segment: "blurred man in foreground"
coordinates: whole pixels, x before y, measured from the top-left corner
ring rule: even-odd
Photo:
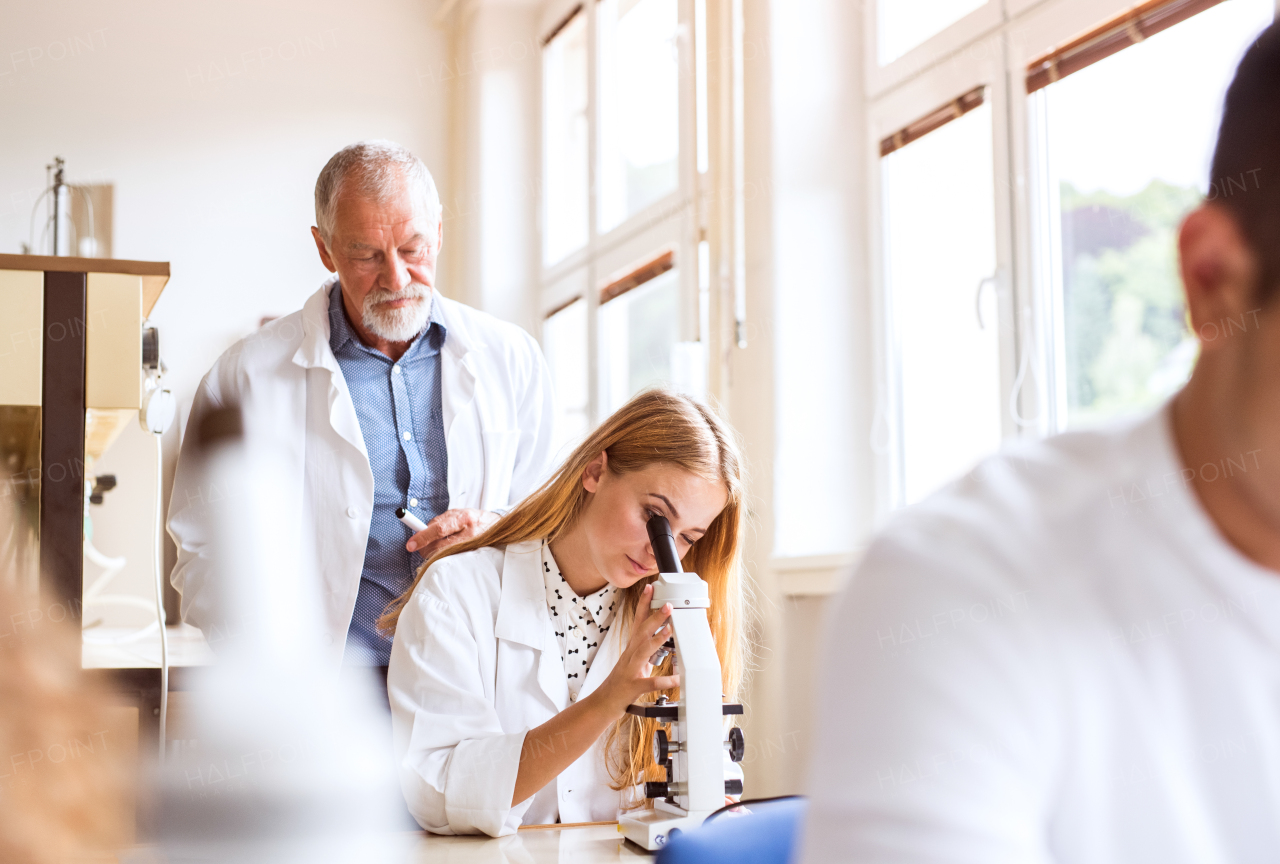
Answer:
[[[809,777],[813,799],[802,852],[806,862],[1272,862],[1280,860],[1280,544],[1280,46],[1280,30],[1273,24],[1247,53],[1228,92],[1207,201],[1184,220],[1179,239],[1180,266],[1192,325],[1202,350],[1190,383],[1166,407],[1139,422],[1107,430],[1065,435],[990,458],[965,478],[897,517],[872,546],[837,606],[827,646],[817,754]]]

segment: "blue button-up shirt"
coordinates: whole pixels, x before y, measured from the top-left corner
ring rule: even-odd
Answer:
[[[438,319],[434,299],[427,326],[397,362],[362,342],[351,327],[341,297],[340,284],[334,284],[329,300],[330,344],[346,382],[357,415],[374,479],[374,504],[358,596],[348,634],[344,663],[361,666],[386,666],[389,661],[391,641],[377,632],[376,622],[388,604],[409,588],[421,558],[407,551],[404,546],[413,532],[398,520],[394,511],[402,506],[426,522],[448,509],[447,462],[442,407],[440,350],[446,340],[446,329]]]

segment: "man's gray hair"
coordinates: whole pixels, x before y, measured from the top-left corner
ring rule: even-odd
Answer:
[[[423,162],[401,145],[385,140],[369,140],[350,145],[337,152],[322,169],[315,186],[315,207],[316,225],[321,236],[327,243],[331,240],[338,199],[350,183],[353,191],[377,201],[385,200],[398,192],[405,183],[415,188],[430,215],[438,222],[441,215],[440,199],[433,178]]]

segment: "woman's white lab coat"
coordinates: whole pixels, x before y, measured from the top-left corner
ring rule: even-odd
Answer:
[[[610,789],[601,739],[531,799],[511,806],[525,733],[549,720],[570,705],[567,678],[546,602],[539,541],[498,548],[487,548],[444,558],[429,569],[400,616],[391,655],[388,679],[395,751],[402,789],[411,812],[424,829],[443,834],[483,833],[495,836],[513,833],[519,825],[613,820],[623,802],[623,794]],[[626,628],[614,625],[600,647],[580,692],[580,700],[598,688],[617,664]],[[546,747],[562,746],[562,742],[548,741]]]
[[[359,423],[344,377],[329,344],[329,293],[337,283],[331,279],[309,298],[301,310],[270,323],[223,354],[202,381],[191,408],[192,426],[209,409],[239,404],[249,446],[271,447],[296,497],[297,508],[278,517],[297,521],[281,535],[299,537],[299,567],[314,584],[331,664],[340,664],[360,582],[373,505],[374,481]],[[521,329],[437,294],[438,314],[448,333],[441,352],[442,405],[448,463],[449,508],[498,509],[519,501],[543,483],[550,467],[554,406],[548,370],[536,342]],[[199,457],[186,436],[175,475],[168,525],[179,552],[171,580],[182,596],[181,616],[215,642],[226,626],[210,561],[211,504],[226,499],[227,491],[202,481]]]

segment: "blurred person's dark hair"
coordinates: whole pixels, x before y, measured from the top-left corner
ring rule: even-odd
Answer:
[[[1212,164],[1208,201],[1225,207],[1234,215],[1258,263],[1258,288],[1260,301],[1270,301],[1280,287],[1280,23],[1273,23],[1255,41],[1244,55],[1226,95],[1221,124]]]
[[[0,862],[11,864],[49,864],[120,849],[133,837],[135,742],[121,740],[120,712],[111,708],[105,695],[87,685],[81,672],[81,639],[63,605],[47,602],[23,602],[0,583]]]

